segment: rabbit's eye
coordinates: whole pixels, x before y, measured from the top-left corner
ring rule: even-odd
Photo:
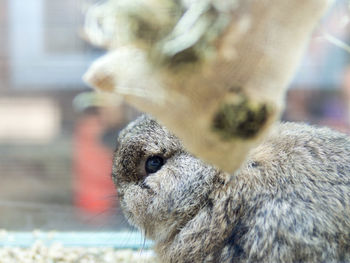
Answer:
[[[158,156],[152,156],[148,158],[145,164],[145,169],[148,174],[157,172],[163,165],[164,163],[164,159],[162,157]]]

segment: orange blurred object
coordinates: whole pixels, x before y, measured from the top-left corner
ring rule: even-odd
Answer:
[[[103,144],[101,138],[105,129],[103,123],[102,125],[100,116],[96,114],[89,114],[91,115],[84,116],[77,124],[74,137],[75,138],[74,151],[74,198],[75,206],[87,213],[95,214],[109,210],[115,202],[116,192],[111,178],[112,160],[112,150]]]

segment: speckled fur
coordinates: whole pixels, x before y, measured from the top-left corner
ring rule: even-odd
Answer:
[[[239,171],[230,176],[224,174],[187,153],[178,139],[150,117],[142,116],[124,129],[119,138],[120,147],[116,150],[114,163],[113,174],[123,209],[130,222],[144,231],[147,236],[155,241],[155,249],[162,262],[350,262],[350,141],[347,136],[324,128],[316,128],[301,124],[287,123],[278,125],[270,136],[260,146],[253,150]],[[162,155],[165,159],[165,163],[159,171],[146,177],[144,169],[145,160],[151,155]]]

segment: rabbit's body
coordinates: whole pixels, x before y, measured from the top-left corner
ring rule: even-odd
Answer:
[[[316,128],[305,125],[289,123],[278,125],[272,134],[248,156],[247,160],[235,174],[229,176],[204,163],[187,153],[177,138],[146,115],[127,126],[119,138],[120,147],[116,150],[113,173],[123,209],[130,222],[143,230],[147,236],[155,241],[155,249],[162,262],[350,262],[350,141],[347,136],[324,128]],[[164,163],[157,172],[146,173],[145,164],[151,156],[159,156],[164,159]]]

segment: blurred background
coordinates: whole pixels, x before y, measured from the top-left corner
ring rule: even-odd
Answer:
[[[72,0],[0,0],[0,203],[0,229],[30,231],[34,229],[51,230],[90,230],[97,231],[130,229],[119,208],[116,192],[110,177],[113,151],[116,146],[116,137],[125,124],[136,117],[140,113],[121,102],[101,107],[101,100],[95,96],[85,93],[91,91],[82,81],[81,77],[93,60],[102,55],[105,51],[92,46],[84,40],[83,26],[85,9],[94,1]],[[344,43],[350,43],[350,30],[348,4],[346,0],[338,0],[335,6],[317,30],[312,38],[301,66],[288,92],[286,110],[283,116],[284,120],[299,121],[319,125],[325,125],[350,134],[350,53]]]

